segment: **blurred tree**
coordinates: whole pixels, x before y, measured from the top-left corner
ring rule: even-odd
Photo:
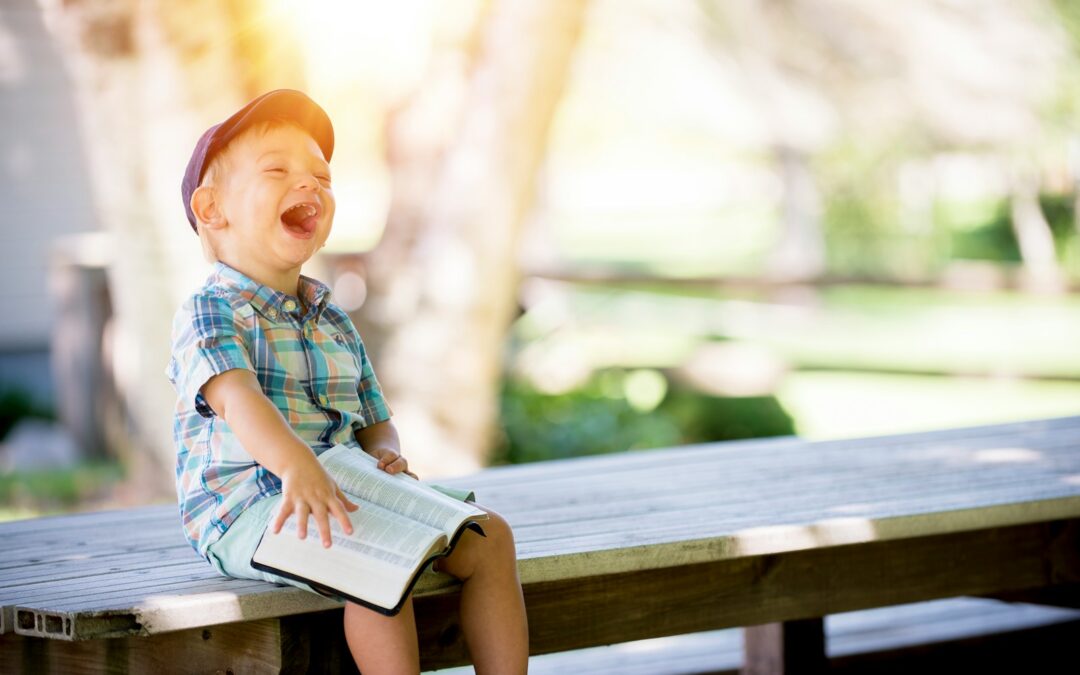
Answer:
[[[112,340],[117,384],[130,424],[130,444],[137,452],[114,448],[134,463],[129,472],[142,497],[172,494],[175,456],[170,436],[175,395],[163,373],[169,354],[171,317],[184,290],[190,287],[192,270],[201,271],[197,244],[184,217],[179,198],[179,184],[193,141],[203,130],[269,87],[303,85],[303,68],[294,35],[279,33],[265,17],[259,0],[198,0],[182,3],[130,0],[86,0],[81,2],[41,1],[46,20],[73,76],[99,221],[112,238],[112,258],[109,271],[115,318],[107,331]],[[112,444],[127,444],[123,438],[109,438]]]
[[[826,253],[818,186],[809,164],[812,153],[818,150],[831,130],[829,116],[820,114],[825,109],[820,100],[819,83],[793,77],[784,68],[785,52],[790,49],[772,3],[755,0],[732,2],[705,0],[700,4],[706,19],[705,29],[715,48],[729,50],[741,67],[744,88],[755,109],[760,113],[766,141],[780,180],[781,211],[779,232],[764,273],[775,279],[798,280],[817,278],[825,272]]]
[[[503,337],[514,311],[517,280],[516,242],[584,13],[585,0],[537,3],[524,0],[502,0],[491,4],[476,31],[473,61],[453,64],[433,62],[432,77],[389,122],[388,145],[395,195],[384,240],[366,259],[370,299],[357,318],[376,360],[379,376],[404,427],[419,430],[407,439],[411,453],[458,461],[457,469],[481,463],[492,442]],[[274,4],[257,0],[200,0],[184,3],[95,0],[75,3],[41,0],[51,27],[75,75],[101,221],[115,238],[110,280],[116,301],[117,382],[131,418],[134,444],[154,460],[145,467],[164,493],[172,467],[171,416],[174,394],[161,373],[167,361],[171,313],[194,280],[190,272],[198,252],[177,200],[181,169],[198,134],[255,95],[274,87],[304,88],[305,64],[297,33],[281,31]],[[455,76],[464,78],[459,98],[444,85]],[[420,456],[418,467],[434,465]]]
[[[823,264],[823,226],[815,204],[818,185],[827,188],[824,202],[832,198],[832,177],[806,159],[845,145],[865,157],[900,157],[913,174],[913,161],[945,152],[994,152],[1017,178],[1003,196],[1014,200],[1013,221],[1029,276],[1053,287],[1055,277],[1050,231],[1038,210],[1038,173],[1026,169],[1038,139],[1045,138],[1044,107],[1056,94],[1067,36],[1058,24],[1061,17],[1067,18],[1066,27],[1075,31],[1077,12],[1067,0],[1016,3],[1009,0],[915,0],[903,3],[868,3],[861,0],[699,0],[706,39],[715,53],[736,61],[744,75],[743,95],[754,102],[764,126],[768,152],[777,159],[783,212],[771,267],[793,267],[788,274],[805,276]],[[927,191],[893,189],[893,199],[926,201]],[[930,212],[920,204],[884,204],[896,213]],[[898,163],[890,169],[899,183],[902,166]],[[857,193],[862,175],[852,175]]]
[[[465,58],[447,48],[433,57],[428,78],[409,101],[389,117],[387,129],[387,154],[393,177],[393,196],[384,237],[375,249],[362,257],[368,284],[368,299],[354,318],[375,356],[380,380],[401,423],[405,444],[416,465],[457,472],[484,464],[493,443],[506,330],[516,310],[519,234],[529,209],[552,118],[564,87],[586,6],[585,0],[498,0],[488,10],[474,33],[466,38]]]
[[[1026,171],[1016,169],[1011,181],[1011,223],[1027,276],[1025,282],[1036,290],[1062,290],[1064,279],[1057,258],[1053,233],[1039,202],[1040,184],[1037,171],[1030,169]]]

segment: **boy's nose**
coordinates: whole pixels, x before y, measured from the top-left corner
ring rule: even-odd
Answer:
[[[321,185],[318,179],[312,175],[302,175],[299,180],[297,187],[303,189],[309,189],[314,191],[318,191],[321,189]]]

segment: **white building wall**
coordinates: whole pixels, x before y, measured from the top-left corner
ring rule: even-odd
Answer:
[[[66,234],[89,231],[97,227],[78,129],[70,79],[45,26],[36,0],[4,0],[0,5],[0,352],[47,349],[52,313],[47,281],[50,246],[55,239]]]

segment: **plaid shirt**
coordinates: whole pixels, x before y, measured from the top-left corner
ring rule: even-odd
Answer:
[[[237,367],[254,373],[266,394],[295,431],[318,454],[338,443],[359,447],[353,430],[389,419],[390,414],[359,335],[346,313],[329,302],[330,289],[315,280],[301,275],[299,289],[304,302],[260,284],[220,262],[202,288],[184,303],[174,317],[171,360],[166,372],[178,393],[173,433],[177,448],[177,488],[184,531],[192,545],[202,556],[244,510],[259,499],[281,492],[281,481],[252,458],[223,419],[218,418],[199,391],[212,376]]]

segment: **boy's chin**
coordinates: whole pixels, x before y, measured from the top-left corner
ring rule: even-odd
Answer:
[[[325,245],[325,237],[321,236],[319,232],[314,232],[304,236],[298,236],[286,231],[283,247],[279,249],[279,254],[290,261],[299,264],[306,262]]]

